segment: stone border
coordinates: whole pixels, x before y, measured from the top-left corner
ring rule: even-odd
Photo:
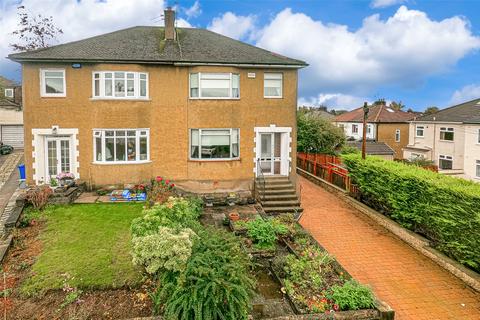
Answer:
[[[0,263],[2,262],[13,240],[13,235],[12,237],[11,231],[16,225],[23,210],[25,202],[22,189],[17,188],[10,198],[4,210],[1,214],[0,219]]]
[[[401,240],[409,245],[423,255],[433,261],[459,279],[476,291],[480,293],[480,274],[477,273],[465,267],[456,261],[448,257],[432,247],[429,240],[401,226],[401,225],[382,214],[349,196],[347,192],[310,173],[297,167],[297,172],[304,177],[318,185],[320,185],[330,192],[337,194],[343,200],[352,207],[392,233]]]

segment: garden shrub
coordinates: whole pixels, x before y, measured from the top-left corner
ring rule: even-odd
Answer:
[[[255,283],[249,271],[250,263],[247,255],[241,248],[236,238],[232,235],[223,231],[208,229],[199,233],[199,239],[194,244],[192,254],[188,261],[185,270],[181,273],[171,272],[165,272],[161,275],[160,282],[161,286],[160,295],[165,300],[165,310],[164,315],[165,319],[177,319],[181,320],[200,319],[247,319],[250,308],[250,301],[254,294]]]
[[[202,210],[202,201],[195,198],[188,199],[177,197],[170,197],[165,204],[156,204],[152,207],[144,210],[144,216],[134,219],[132,223],[131,230],[134,237],[144,236],[157,233],[160,226],[164,226],[172,228],[189,228],[196,230],[199,225],[198,219]]]
[[[146,205],[149,207],[153,206],[156,203],[164,203],[170,197],[174,195],[175,184],[171,182],[171,181],[160,176],[158,176],[154,179],[151,179],[150,185],[146,187],[147,194],[147,198]]]
[[[157,231],[157,233],[133,238],[132,243],[133,263],[137,265],[144,266],[148,274],[155,274],[160,271],[166,270],[173,271],[182,271],[185,267],[186,263],[192,252],[193,241],[196,235],[191,229],[174,229],[160,226]]]
[[[41,210],[47,205],[49,197],[53,194],[53,192],[51,188],[47,185],[41,185],[28,190],[26,194],[26,202],[31,203],[34,209]]]
[[[374,306],[374,296],[370,288],[361,284],[356,281],[352,279],[347,281],[342,285],[334,285],[331,289],[331,293],[329,296],[340,308],[340,310],[355,310],[373,308]]]
[[[274,248],[278,235],[286,234],[288,232],[288,228],[284,225],[272,219],[265,220],[261,218],[256,218],[258,219],[248,221],[245,225],[247,230],[247,234],[253,241],[258,248],[263,249],[267,249]]]
[[[477,233],[480,228],[480,185],[470,181],[442,175],[413,166],[391,161],[387,161],[376,157],[368,157],[363,161],[358,155],[345,155],[342,160],[346,165],[353,180],[359,187],[363,196],[372,199],[384,208],[388,215],[405,227],[422,234],[433,241],[433,245],[445,254],[476,271],[480,271],[480,238]]]

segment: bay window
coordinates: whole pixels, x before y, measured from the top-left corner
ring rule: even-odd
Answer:
[[[117,72],[102,71],[102,72],[93,72],[93,98],[114,99],[148,99],[148,74],[146,73],[115,71]]]
[[[94,130],[94,162],[101,163],[132,163],[145,161],[149,161],[149,129],[103,129],[99,130]]]
[[[264,97],[267,98],[282,98],[283,80],[283,74],[281,73],[264,73]]]
[[[239,129],[233,129],[227,128],[225,129],[190,129],[190,158],[193,159],[203,160],[224,159],[239,159]]]
[[[239,74],[231,73],[190,73],[190,98],[219,99],[236,99],[240,98],[240,79]]]

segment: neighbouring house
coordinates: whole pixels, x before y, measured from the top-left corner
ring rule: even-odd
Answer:
[[[22,109],[22,87],[13,81],[0,76],[0,141],[15,148],[24,148],[23,110]]]
[[[370,141],[382,142],[388,145],[394,152],[394,159],[401,159],[403,156],[403,149],[408,143],[409,129],[409,125],[408,121],[413,119],[415,115],[411,113],[393,109],[383,104],[378,104],[370,107],[367,121],[366,138]],[[361,107],[335,117],[333,122],[339,127],[344,129],[346,135],[348,140],[360,141],[363,137],[363,108]]]
[[[366,142],[366,154],[368,155],[372,155],[377,156],[383,158],[387,160],[394,160],[395,151],[387,144],[385,142],[367,141]],[[362,149],[362,142],[356,141],[347,141],[347,145],[351,147],[353,147],[359,150],[360,152]]]
[[[308,66],[305,62],[276,54],[204,29],[175,27],[175,11],[165,10],[165,27],[138,26],[78,41],[29,52],[10,54],[9,58],[22,64],[23,74],[25,137],[26,141],[25,156],[28,183],[48,182],[60,172],[70,171],[79,179],[91,186],[146,181],[155,176],[162,175],[194,188],[221,188],[226,190],[249,189],[257,174],[284,176],[295,182],[297,85],[298,69]]]
[[[434,162],[438,167],[440,173],[449,174],[473,180],[480,179],[480,99],[477,99],[444,109],[433,114],[420,117],[410,122],[410,128],[409,143],[404,149],[404,158],[411,159],[420,157]]]

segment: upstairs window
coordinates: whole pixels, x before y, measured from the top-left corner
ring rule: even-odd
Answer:
[[[149,129],[121,129],[117,130],[105,129],[94,130],[94,161],[98,163],[132,163],[145,161],[149,160]]]
[[[400,129],[396,129],[395,134],[395,142],[400,142],[401,137],[401,133]]]
[[[66,90],[65,69],[41,69],[40,76],[41,74],[41,97],[66,97]]]
[[[239,129],[232,129],[228,128],[226,129],[190,129],[190,158],[193,159],[203,160],[228,159],[239,159]]]
[[[93,97],[102,99],[148,99],[148,73],[130,72],[111,72],[108,71],[104,72],[93,72]]]
[[[454,141],[454,128],[441,127],[440,130],[440,140],[445,141]]]
[[[5,89],[5,97],[9,98],[13,98],[14,96],[14,89],[8,88],[9,89]]]
[[[424,137],[424,131],[425,127],[420,125],[417,125],[416,128],[416,132],[415,130],[416,136],[417,137]]]
[[[479,145],[480,143],[480,129],[478,129],[477,142]]]
[[[451,156],[444,155],[440,155],[439,158],[439,168],[443,170],[451,170],[453,167],[453,157]]]
[[[267,98],[282,98],[283,90],[283,74],[281,73],[265,73],[264,76],[264,97]]]
[[[190,98],[199,99],[240,99],[240,79],[239,74],[231,73],[192,73],[190,76]]]
[[[352,133],[354,134],[358,133],[358,125],[356,124],[352,124]]]

